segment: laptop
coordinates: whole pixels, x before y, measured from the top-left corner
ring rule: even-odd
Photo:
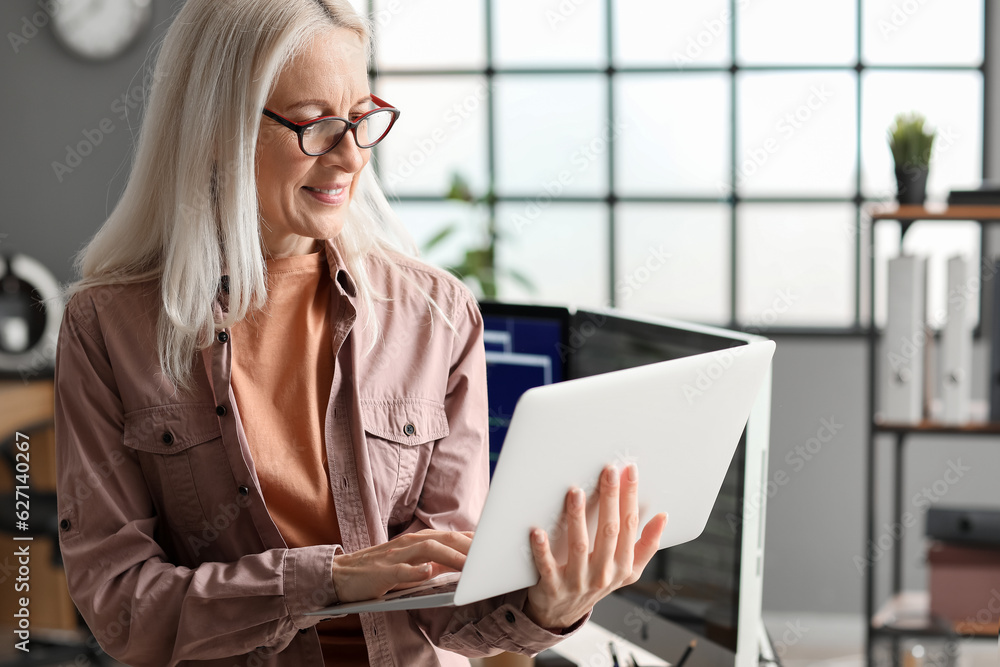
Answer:
[[[620,468],[635,462],[639,471],[640,526],[657,513],[666,512],[670,516],[659,545],[663,549],[692,540],[703,532],[763,381],[769,375],[775,346],[770,340],[528,389],[517,402],[463,571],[444,574],[419,586],[393,591],[377,599],[344,603],[308,614],[332,617],[364,612],[389,611],[463,605],[534,585],[539,580],[530,549],[529,532],[535,525],[547,529],[556,561],[566,562],[566,540],[559,522],[567,490],[574,485],[588,492],[587,517],[592,549],[598,514],[597,497],[591,497],[604,466],[612,462]]]

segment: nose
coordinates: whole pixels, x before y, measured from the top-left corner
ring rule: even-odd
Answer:
[[[357,144],[352,132],[347,132],[334,149],[325,154],[319,158],[325,165],[338,167],[349,173],[356,173],[364,167],[369,157],[370,149],[360,149]]]

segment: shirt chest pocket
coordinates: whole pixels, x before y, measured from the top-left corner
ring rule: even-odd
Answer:
[[[383,518],[390,525],[409,521],[418,502],[435,442],[450,433],[446,413],[442,403],[420,398],[397,398],[393,399],[361,399],[363,424],[376,492]]]
[[[182,404],[141,409],[125,415],[124,444],[137,452],[142,469],[161,520],[177,531],[199,531],[211,525],[219,507],[225,507],[227,499],[231,503],[235,485],[222,442],[220,427],[214,406],[197,404]]]

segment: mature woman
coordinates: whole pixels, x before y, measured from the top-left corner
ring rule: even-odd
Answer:
[[[636,470],[606,470],[600,485],[600,526],[593,551],[589,551],[582,490],[567,493],[566,518],[572,556],[556,564],[542,530],[530,536],[540,582],[528,589],[460,608],[358,615],[329,620],[304,614],[340,601],[367,599],[462,567],[487,488],[486,401],[482,322],[473,298],[458,281],[400,252],[402,238],[369,166],[370,148],[387,135],[399,112],[370,93],[367,77],[369,29],[344,0],[188,0],[162,45],[129,185],[116,209],[80,257],[82,279],[73,290],[60,334],[56,381],[60,540],[71,595],[106,652],[131,665],[393,665],[464,664],[464,657],[506,650],[532,653],[552,645],[586,618],[593,604],[612,589],[636,579],[656,548],[666,517],[656,516],[637,538]]]

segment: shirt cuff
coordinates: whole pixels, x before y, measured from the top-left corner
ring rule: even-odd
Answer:
[[[311,627],[322,621],[324,617],[318,615],[308,616],[304,614],[333,605],[339,602],[333,582],[332,571],[334,556],[345,552],[340,545],[320,545],[287,549],[283,565],[284,599],[286,608],[293,624],[298,630]]]
[[[592,610],[572,625],[555,633],[534,623],[523,611],[527,596],[526,588],[504,596],[502,605],[476,625],[484,636],[496,635],[496,640],[488,643],[505,651],[534,655],[558,643],[573,634],[589,620]]]

